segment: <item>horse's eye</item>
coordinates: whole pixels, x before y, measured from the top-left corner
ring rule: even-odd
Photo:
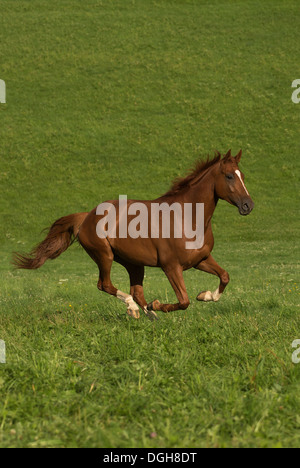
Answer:
[[[226,174],[226,179],[231,180],[235,179],[234,178],[234,175],[232,174]]]

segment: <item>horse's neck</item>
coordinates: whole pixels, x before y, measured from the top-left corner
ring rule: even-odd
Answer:
[[[198,181],[191,185],[184,195],[184,203],[192,203],[194,206],[197,203],[204,203],[205,217],[211,217],[215,209],[218,200],[215,194],[214,186],[215,186],[214,180],[216,175],[215,172],[215,168],[211,166],[207,171]]]

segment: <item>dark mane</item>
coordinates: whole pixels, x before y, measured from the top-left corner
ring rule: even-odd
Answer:
[[[169,196],[174,195],[186,188],[190,186],[193,182],[200,179],[207,169],[208,169],[216,163],[220,161],[221,155],[218,151],[213,159],[208,156],[206,160],[201,160],[197,162],[194,167],[187,176],[180,178],[176,178],[173,182],[171,188],[163,196]]]

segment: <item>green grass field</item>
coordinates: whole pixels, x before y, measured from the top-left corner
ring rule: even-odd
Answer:
[[[291,101],[291,82],[299,77],[300,18],[298,1],[95,0],[1,1],[0,38],[0,77],[7,85],[7,104],[0,104],[1,190],[0,339],[6,342],[6,363],[0,365],[0,447],[300,447],[300,365],[292,363],[292,341],[300,338],[299,315],[299,106]],[[184,275],[192,305],[185,311],[159,315],[160,320],[153,323],[144,316],[138,321],[128,318],[123,303],[97,290],[97,267],[77,244],[38,271],[14,271],[10,262],[13,251],[28,251],[42,238],[41,231],[61,216],[94,208],[99,202],[126,194],[128,198],[153,199],[166,191],[174,177],[184,175],[196,160],[218,150],[224,153],[231,147],[233,152],[243,149],[241,167],[256,207],[249,217],[240,217],[236,208],[220,201],[213,219],[215,240],[214,257],[229,273],[232,280],[219,303],[199,303],[194,299],[200,290],[217,288],[218,279],[193,269]],[[161,270],[147,268],[145,282],[146,300],[175,301],[171,287]],[[112,279],[117,288],[127,291],[130,285],[125,270],[115,264]]]

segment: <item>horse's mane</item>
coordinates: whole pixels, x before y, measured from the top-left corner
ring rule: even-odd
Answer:
[[[199,181],[206,171],[208,169],[215,164],[220,161],[221,155],[218,151],[213,159],[208,156],[206,160],[201,160],[196,162],[194,168],[189,172],[187,176],[180,178],[176,178],[173,182],[171,188],[163,196],[168,196],[175,195],[179,192],[192,185],[194,181]]]

